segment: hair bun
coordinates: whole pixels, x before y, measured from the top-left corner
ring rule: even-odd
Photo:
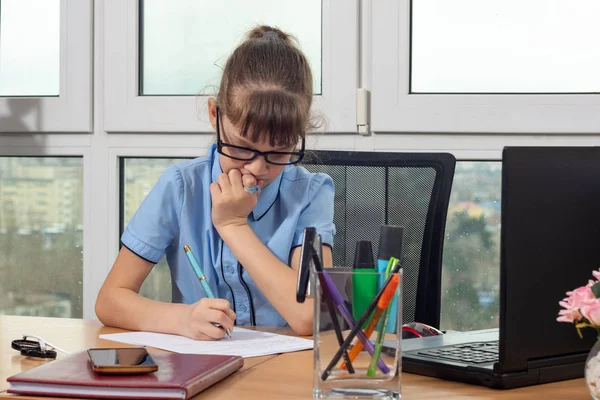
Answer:
[[[259,25],[254,28],[247,33],[246,38],[249,39],[258,39],[269,40],[280,39],[288,44],[294,44],[294,37],[290,35],[275,27],[270,26],[266,25]]]
[[[274,31],[266,31],[262,33],[262,38],[269,39],[279,39],[280,37],[278,33]]]

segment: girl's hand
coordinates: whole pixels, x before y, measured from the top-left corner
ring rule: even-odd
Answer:
[[[197,302],[188,306],[187,312],[183,318],[181,331],[183,335],[195,340],[217,340],[223,338],[226,329],[232,331],[236,315],[230,308],[230,304],[226,299],[208,298],[203,298]],[[214,326],[219,323],[221,327]]]
[[[256,178],[250,174],[243,174],[237,169],[231,169],[228,174],[223,173],[219,175],[218,182],[214,182],[210,185],[210,189],[212,200],[212,220],[215,227],[218,231],[222,228],[232,226],[241,226],[247,224],[247,218],[250,213],[256,206],[260,191],[253,194],[247,192],[243,187],[251,187],[257,184]]]

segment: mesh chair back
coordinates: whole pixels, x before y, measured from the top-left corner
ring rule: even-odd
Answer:
[[[456,160],[453,155],[446,153],[397,153],[330,151],[310,151],[303,162],[303,166],[312,172],[324,172],[331,176],[335,185],[335,204],[334,221],[337,232],[334,241],[333,256],[334,266],[351,266],[354,258],[355,245],[358,240],[371,240],[375,254],[378,250],[380,226],[384,224],[404,226],[403,251],[403,322],[418,321],[439,327],[440,317],[442,254],[446,218]]]

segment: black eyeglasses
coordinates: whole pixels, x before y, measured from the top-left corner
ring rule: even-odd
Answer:
[[[299,152],[287,152],[273,151],[263,152],[253,149],[229,144],[223,143],[220,137],[220,125],[219,110],[217,107],[216,114],[217,149],[220,154],[233,159],[245,161],[250,161],[259,156],[263,156],[266,162],[275,165],[284,165],[295,164],[301,161],[304,157],[305,145],[305,139],[302,138],[301,148]]]

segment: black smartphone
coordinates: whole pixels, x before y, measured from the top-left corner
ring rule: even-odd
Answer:
[[[158,371],[158,366],[154,361],[146,349],[147,348],[93,348],[87,350],[92,370],[100,374],[123,375],[138,374],[142,374],[154,372]]]
[[[307,293],[309,284],[310,272],[310,265],[312,261],[312,257],[314,252],[314,243],[316,235],[316,229],[313,227],[308,227],[304,229],[303,239],[301,249],[298,272],[297,288],[297,292],[296,294],[298,303],[304,303]]]

